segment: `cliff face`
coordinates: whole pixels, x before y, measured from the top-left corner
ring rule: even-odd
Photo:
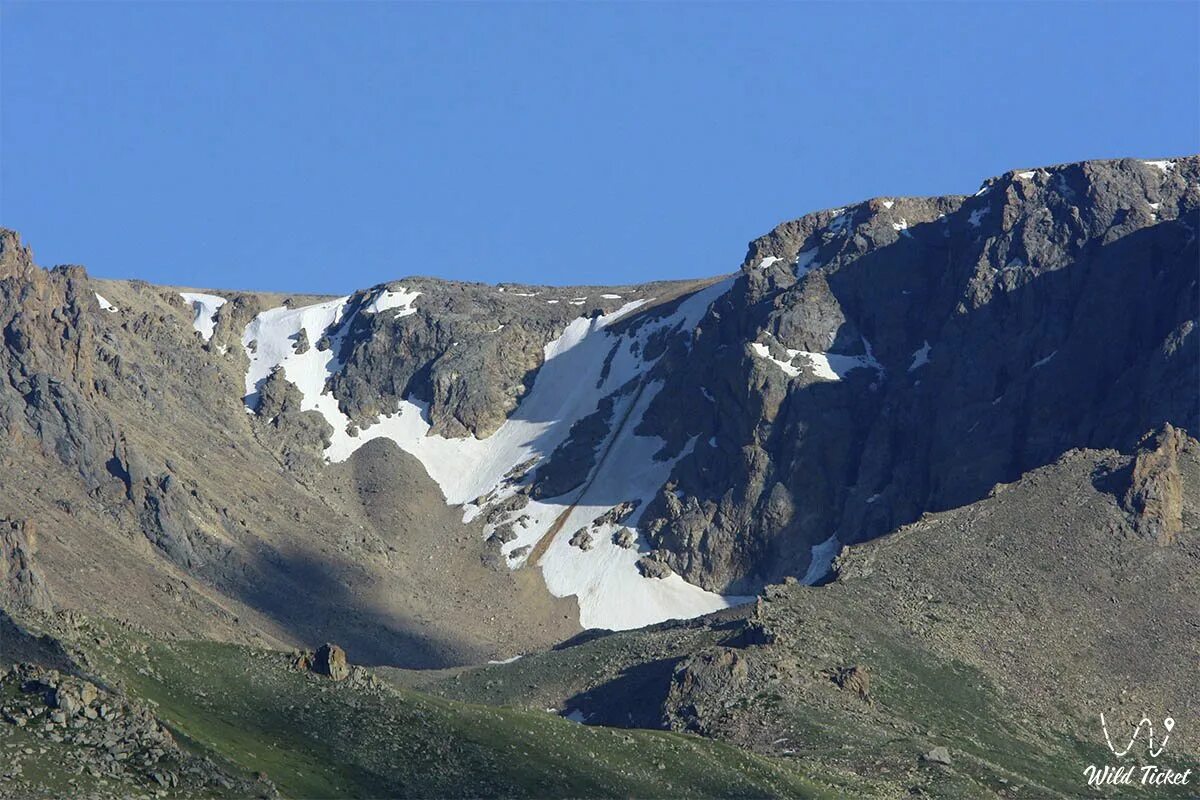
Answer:
[[[501,651],[516,633],[490,631],[487,616],[514,617],[533,607],[547,641],[569,630],[546,594],[576,598],[569,626],[627,627],[715,610],[788,575],[819,582],[842,545],[870,540],[933,511],[975,503],[992,489],[1081,446],[1133,451],[1145,433],[1168,424],[1195,433],[1200,364],[1197,230],[1200,226],[1200,157],[1174,160],[1092,162],[1005,174],[969,197],[879,199],[790,221],[752,243],[739,273],[721,279],[615,287],[528,287],[404,279],[335,299],[246,294],[197,295],[136,283],[90,281],[80,268],[38,269],[11,233],[0,242],[1,421],[9,432],[8,474],[49,476],[64,507],[20,480],[0,480],[7,516],[63,527],[64,541],[44,540],[40,561],[57,603],[80,602],[87,581],[58,590],[85,527],[121,543],[169,589],[145,601],[147,610],[186,587],[185,616],[286,639],[319,641],[347,607],[379,611],[354,618],[367,642],[373,629],[459,631],[459,619],[478,625],[471,642],[447,641],[440,657],[451,662],[478,648]],[[1170,511],[1170,486],[1148,473],[1133,506]],[[465,581],[487,588],[464,607],[442,597]],[[316,622],[299,624],[294,597],[305,597]],[[377,653],[382,659],[413,644],[405,633]],[[422,623],[408,618],[413,596],[420,596]]]
[[[930,511],[964,505],[1075,447],[1132,449],[1142,435],[1166,422],[1196,430],[1200,355],[1197,334],[1197,159],[1169,162],[1109,161],[1014,173],[989,181],[974,198],[879,200],[786,223],[752,244],[737,285],[713,310],[710,334],[668,371],[672,377],[650,410],[660,429],[716,440],[676,467],[681,499],[662,494],[648,512],[654,539],[686,577],[717,587],[743,586],[807,572],[810,547],[833,535],[844,545],[873,538]],[[707,415],[700,395],[705,385],[715,399]]]

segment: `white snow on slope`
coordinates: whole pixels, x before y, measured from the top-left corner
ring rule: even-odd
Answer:
[[[501,665],[513,663],[522,658],[523,654],[518,654],[508,658],[499,660],[490,660],[486,663],[490,665]]]
[[[801,369],[792,363],[793,359],[802,351],[785,348],[789,358],[785,361],[776,359],[771,355],[770,348],[764,343],[754,342],[749,345],[753,353],[760,358],[770,361],[775,364],[784,372],[791,377],[798,377],[801,373]]]
[[[115,313],[119,311],[119,309],[98,293],[94,293],[96,299],[101,309],[111,313]]]
[[[206,342],[212,337],[215,327],[215,316],[219,308],[226,303],[226,299],[219,296],[201,293],[184,292],[179,295],[192,306],[194,314],[193,327]]]
[[[1024,180],[1028,180],[1034,178],[1036,174],[1036,171],[1024,171],[1017,174],[1017,177]]]
[[[1057,354],[1057,350],[1054,350],[1053,352],[1041,359],[1035,362],[1031,365],[1031,368],[1038,368],[1044,366],[1050,362]]]
[[[773,357],[768,346],[758,342],[751,343],[750,348],[755,355],[773,363],[791,377],[798,377],[803,369],[793,363],[798,356],[804,360],[817,378],[829,381],[840,381],[851,371],[861,368],[872,368],[881,371],[881,366],[872,354],[869,343],[863,338],[866,355],[860,356],[850,356],[837,354],[813,352],[784,348],[788,359],[780,360]]]
[[[419,459],[451,505],[463,505],[465,522],[474,519],[483,509],[472,502],[485,496],[490,504],[511,496],[520,488],[504,478],[516,465],[545,458],[568,437],[572,424],[596,410],[599,400],[647,372],[655,360],[643,361],[644,346],[657,331],[693,331],[713,301],[731,288],[732,278],[691,295],[668,316],[647,320],[618,336],[607,329],[648,301],[636,299],[609,315],[573,320],[559,337],[544,347],[544,360],[531,390],[504,424],[488,438],[432,436],[425,406],[411,398],[401,401],[397,413],[385,416],[353,437],[346,433],[347,422],[331,394],[323,394],[326,379],[340,368],[334,359],[337,343],[324,353],[312,348],[298,356],[293,349],[294,337],[303,326],[311,342],[340,320],[348,298],[299,309],[273,309],[256,317],[243,334],[243,344],[257,343],[246,379],[247,404],[254,404],[258,383],[279,366],[303,394],[302,409],[320,411],[334,428],[326,457],[340,462],[371,439],[386,437]],[[634,564],[648,549],[645,543],[627,551],[611,541],[619,526],[593,527],[594,548],[586,552],[566,544],[572,534],[623,501],[642,500],[640,510],[622,524],[635,529],[640,513],[668,478],[674,462],[688,453],[692,445],[670,460],[654,460],[664,442],[632,433],[661,385],[642,381],[638,390],[619,397],[610,420],[612,430],[598,451],[598,463],[584,485],[560,497],[535,501],[485,529],[485,535],[525,514],[530,518],[514,527],[518,538],[504,546],[503,553],[538,545],[560,518],[567,515],[539,560],[548,589],[557,596],[577,595],[582,626],[621,629],[639,627],[671,618],[690,618],[748,599],[720,596],[690,584],[675,574],[665,579],[643,578]],[[519,558],[509,561],[515,567],[525,562]]]
[[[295,340],[300,331],[304,329],[310,342],[316,342],[330,326],[338,322],[349,297],[300,308],[279,307],[262,312],[249,323],[243,333],[242,342],[250,361],[245,382],[247,407],[256,407],[259,384],[267,378],[276,367],[282,368],[288,380],[302,392],[301,409],[319,411],[334,429],[334,436],[345,435],[346,420],[332,395],[324,393],[326,380],[333,371],[336,347],[323,351],[312,345],[304,354],[295,354]]]
[[[821,265],[815,263],[818,252],[818,248],[814,247],[808,250],[799,252],[794,263],[796,277],[799,278]]]
[[[912,372],[924,365],[930,363],[929,354],[932,348],[926,339],[921,347],[913,353],[913,359],[908,369],[909,372]]]
[[[813,585],[828,575],[832,568],[832,563],[841,550],[841,544],[835,535],[811,548],[811,559],[810,564],[800,583]]]
[[[983,218],[990,211],[990,207],[984,207],[984,208],[973,210],[969,217],[969,224],[973,227],[980,227]]]
[[[1176,167],[1175,161],[1171,160],[1153,160],[1143,162],[1150,166],[1157,167],[1165,174]]]
[[[779,257],[773,256],[768,256],[761,259],[757,269],[763,270],[768,268],[777,262],[781,260]]]
[[[413,301],[422,293],[418,291],[409,291],[401,287],[398,291],[382,290],[363,310],[369,313],[378,314],[388,310],[397,309],[396,317],[401,317],[416,313],[416,309],[412,307]]]

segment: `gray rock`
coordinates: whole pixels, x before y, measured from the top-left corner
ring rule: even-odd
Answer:
[[[670,565],[656,556],[643,556],[636,561],[636,566],[642,576],[648,578],[663,579],[669,577],[673,572]]]
[[[947,748],[943,746],[938,746],[923,755],[922,759],[929,763],[945,766],[952,766],[952,760]]]
[[[613,534],[613,543],[624,549],[630,549],[636,545],[636,534],[631,528],[622,528]]]

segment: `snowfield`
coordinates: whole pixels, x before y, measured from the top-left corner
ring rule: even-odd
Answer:
[[[633,433],[661,386],[645,377],[658,358],[644,360],[645,345],[657,332],[693,332],[711,304],[733,285],[733,277],[686,297],[673,312],[614,333],[610,327],[650,301],[639,298],[604,316],[574,319],[544,350],[544,362],[528,395],[499,429],[487,438],[431,436],[426,407],[414,398],[401,400],[398,410],[352,436],[347,432],[348,420],[324,385],[340,368],[336,358],[348,297],[299,309],[275,308],[256,316],[241,337],[250,359],[245,400],[250,410],[256,405],[259,385],[277,368],[303,393],[302,409],[319,411],[335,430],[325,456],[332,462],[344,461],[369,440],[386,437],[420,460],[450,505],[463,507],[464,521],[474,520],[484,508],[517,493],[521,485],[509,474],[519,465],[540,463],[568,438],[572,424],[596,411],[599,401],[633,380],[636,388],[617,397],[606,438],[599,447],[596,465],[583,485],[559,497],[535,500],[484,529],[487,537],[499,526],[512,522],[516,538],[501,549],[514,569],[535,557],[552,595],[577,596],[583,628],[631,629],[673,618],[690,618],[751,599],[726,597],[699,588],[673,574],[664,579],[642,577],[635,563],[650,549],[639,535],[628,550],[615,543],[614,535],[626,526],[635,532],[642,512],[668,478],[676,461],[691,452],[694,441],[672,459],[656,461],[663,440]],[[381,292],[362,310],[372,313],[397,308],[399,317],[411,313],[416,293],[403,291]],[[640,500],[638,510],[620,525],[592,525],[618,503]],[[302,328],[311,343],[328,334],[333,346],[323,352],[313,347],[298,355],[294,345]],[[587,552],[568,543],[574,531],[587,527],[594,543]]]
[[[790,377],[798,377],[802,372],[801,367],[793,364],[797,356],[805,362],[816,378],[827,381],[840,381],[854,369],[869,368],[882,372],[882,367],[874,357],[869,342],[862,338],[866,354],[861,356],[854,356],[806,351],[784,348],[787,357],[784,361],[773,357],[768,346],[759,342],[749,343],[750,350],[757,357],[771,362]]]
[[[199,333],[205,342],[211,340],[215,327],[215,316],[219,308],[227,302],[226,298],[214,295],[199,293],[184,292],[180,294],[184,301],[191,305],[194,311],[193,328]]]

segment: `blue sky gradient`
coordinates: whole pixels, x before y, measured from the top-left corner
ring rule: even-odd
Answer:
[[[737,268],[749,240],[788,218],[877,195],[971,193],[985,177],[1014,168],[1091,158],[1172,156],[1200,151],[1200,3],[1174,3],[505,4],[5,3],[0,13],[0,223],[20,230],[42,264],[84,263],[93,274],[191,286],[341,293],[414,273],[489,282],[616,283],[718,274]]]

